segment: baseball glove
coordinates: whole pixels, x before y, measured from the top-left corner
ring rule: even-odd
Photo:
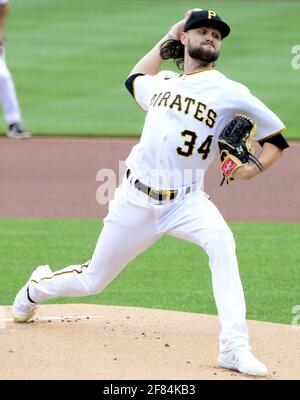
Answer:
[[[222,185],[226,179],[227,185],[233,178],[233,173],[239,168],[250,163],[251,160],[262,172],[263,166],[255,156],[255,150],[253,146],[253,138],[256,133],[256,124],[248,117],[241,114],[237,114],[224,128],[221,133],[218,140],[223,178],[221,184]]]

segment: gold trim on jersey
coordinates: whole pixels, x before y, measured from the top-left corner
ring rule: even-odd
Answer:
[[[83,272],[83,268],[88,268],[91,260],[89,260],[89,261],[84,264],[83,264],[80,266],[81,270],[74,269],[69,271],[65,271],[57,273],[52,274],[52,276],[48,277],[41,278],[39,281],[33,280],[30,281],[37,284],[43,280],[51,280],[53,277],[71,273],[76,272],[77,274],[81,274]]]
[[[196,71],[188,73],[183,73],[179,76],[187,75],[185,76],[189,75],[192,75],[204,72],[214,71],[214,69],[208,69],[206,70]]]
[[[276,132],[262,138],[257,140],[258,144],[259,142],[272,137],[277,135],[286,130],[286,127],[283,127],[283,128],[277,131]]]

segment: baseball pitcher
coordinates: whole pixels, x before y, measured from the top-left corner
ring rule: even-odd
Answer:
[[[83,265],[73,265],[55,272],[47,266],[40,266],[36,268],[29,280],[17,295],[13,307],[14,319],[19,322],[28,321],[35,313],[40,302],[59,296],[85,296],[99,292],[109,284],[131,260],[166,233],[196,244],[204,249],[208,256],[212,278],[213,292],[221,325],[221,331],[219,340],[220,352],[218,359],[219,366],[252,375],[267,375],[267,368],[251,352],[246,321],[246,310],[243,289],[239,273],[234,237],[229,227],[218,210],[204,190],[203,178],[207,169],[218,153],[221,159],[220,170],[227,182],[250,179],[266,170],[274,164],[288,145],[282,134],[285,125],[268,107],[250,93],[247,87],[229,79],[213,67],[220,54],[222,42],[230,33],[230,28],[215,11],[195,9],[187,12],[184,19],[175,24],[169,31],[134,67],[126,81],[126,86],[138,105],[147,112],[140,142],[133,148],[126,161],[127,168],[122,184],[117,188],[91,260]],[[173,59],[180,69],[179,73],[160,69],[165,59]],[[258,156],[254,155],[251,144],[253,137],[263,148]]]

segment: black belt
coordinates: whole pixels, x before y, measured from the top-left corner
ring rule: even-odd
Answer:
[[[163,201],[168,202],[174,200],[178,194],[179,191],[175,189],[165,190],[158,190],[150,187],[146,185],[137,179],[136,180],[131,182],[135,187],[136,188],[144,193],[150,197],[158,201]],[[129,180],[131,174],[132,176],[130,169],[127,169],[126,174],[127,179]],[[188,194],[191,190],[191,186],[189,186],[185,188],[185,194]]]

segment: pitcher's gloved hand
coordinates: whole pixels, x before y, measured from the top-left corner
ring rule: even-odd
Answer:
[[[233,178],[233,173],[242,166],[250,163],[251,160],[262,172],[263,166],[255,156],[255,150],[253,146],[253,138],[256,133],[256,127],[254,122],[248,117],[241,114],[237,114],[224,128],[221,133],[218,140],[221,163],[221,168],[223,175],[222,185],[225,180],[228,184]]]

